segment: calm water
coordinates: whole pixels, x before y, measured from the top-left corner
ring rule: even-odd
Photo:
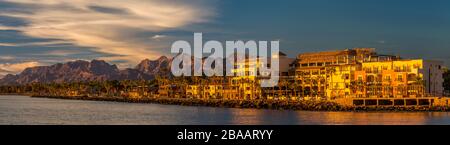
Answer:
[[[140,124],[163,125],[185,125],[198,124],[202,125],[213,124],[227,124],[276,125],[303,124],[355,124],[359,125],[366,124],[450,124],[450,113],[442,113],[438,112],[432,113],[371,113],[337,112],[324,112],[290,111],[265,110],[249,109],[219,108],[207,107],[199,107],[168,105],[148,104],[136,104],[126,103],[68,100],[37,98],[32,98],[24,96],[0,96],[0,124],[101,124]]]

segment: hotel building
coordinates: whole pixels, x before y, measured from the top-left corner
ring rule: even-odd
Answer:
[[[178,94],[182,97],[209,99],[236,99],[241,100],[264,99],[322,99],[333,100],[343,98],[409,98],[432,97],[439,97],[443,96],[443,63],[439,61],[435,61],[419,59],[403,59],[397,56],[385,55],[378,55],[373,48],[356,48],[337,51],[330,51],[299,54],[295,59],[287,57],[283,52],[275,56],[280,58],[280,79],[278,86],[270,88],[261,88],[259,84],[261,77],[250,70],[256,70],[262,66],[270,66],[270,63],[266,64],[262,63],[259,58],[253,59],[248,58],[242,62],[236,62],[232,72],[245,74],[244,76],[228,77],[214,77],[210,78],[202,77],[191,77],[189,81],[172,80],[172,82],[163,81],[165,85],[160,86],[160,94],[163,96],[176,96],[173,94]],[[171,92],[176,89],[178,92]],[[180,90],[176,88],[185,88]]]

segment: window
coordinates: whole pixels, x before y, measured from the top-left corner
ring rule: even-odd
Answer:
[[[398,81],[403,81],[403,75],[398,75],[397,80]]]
[[[389,75],[388,74],[385,78],[385,81],[390,81],[391,80],[391,76]]]
[[[378,73],[379,68],[377,67],[373,67],[373,73]]]
[[[340,70],[343,71],[348,71],[350,69],[347,67],[340,67]]]
[[[312,72],[312,75],[319,75],[319,71],[316,70]]]
[[[409,65],[407,66],[407,70],[405,71],[410,72],[411,72],[413,67]]]
[[[344,76],[345,80],[348,80],[349,78],[349,74],[345,74]]]

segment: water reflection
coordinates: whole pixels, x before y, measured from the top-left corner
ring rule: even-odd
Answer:
[[[398,113],[382,112],[384,113],[376,112],[330,112],[322,112],[318,113],[312,113],[311,116],[305,118],[308,119],[303,122],[314,122],[320,124],[331,124],[354,125],[364,125],[368,124],[379,125],[402,125],[421,124],[425,124],[427,117],[426,113]],[[304,114],[303,112],[298,114]]]
[[[230,114],[232,119],[230,123],[231,124],[262,124],[262,119],[259,117],[262,117],[264,115],[262,111],[257,110],[253,109],[231,109]]]
[[[383,125],[402,125],[425,124],[450,124],[450,114],[446,112],[405,112],[401,113],[361,112],[321,112],[268,110],[250,109],[223,108],[203,107],[149,104],[137,104],[110,102],[104,102],[68,100],[33,98],[22,96],[0,96],[0,124],[151,124],[156,125],[160,124],[165,125],[191,124],[210,125],[248,124],[253,125],[275,125],[304,124],[308,125],[313,124],[325,124],[364,125],[368,124]]]

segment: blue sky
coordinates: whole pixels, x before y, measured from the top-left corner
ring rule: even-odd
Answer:
[[[177,1],[155,0],[100,0],[96,1],[82,0],[0,0],[0,76],[9,73],[16,73],[27,67],[39,65],[46,65],[80,59],[88,60],[95,59],[103,59],[122,67],[131,67],[144,58],[154,59],[162,55],[169,55],[170,45],[177,40],[193,40],[193,32],[202,32],[205,40],[209,39],[222,41],[231,40],[280,40],[280,49],[293,57],[299,53],[304,52],[341,49],[359,47],[374,47],[381,53],[399,55],[410,58],[420,58],[441,60],[450,65],[450,12],[448,0],[297,0],[207,0]]]

